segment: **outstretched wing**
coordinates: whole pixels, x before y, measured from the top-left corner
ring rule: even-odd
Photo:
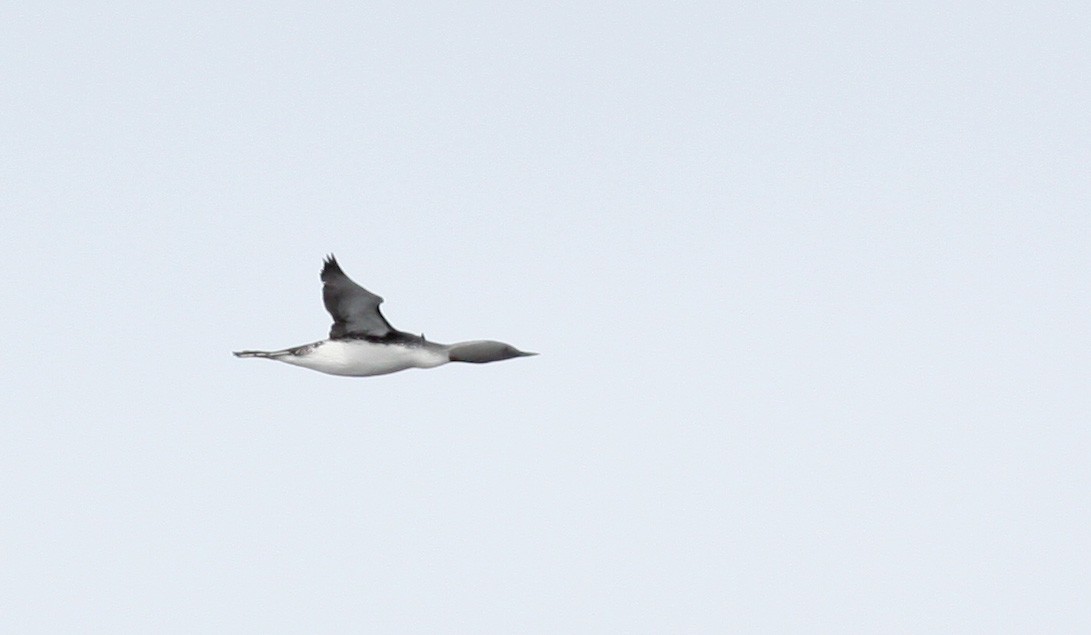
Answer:
[[[341,269],[332,253],[326,258],[321,275],[324,305],[334,321],[330,331],[330,339],[348,338],[355,336],[383,337],[396,331],[379,312],[379,305],[384,301],[381,297],[368,291],[352,281]]]

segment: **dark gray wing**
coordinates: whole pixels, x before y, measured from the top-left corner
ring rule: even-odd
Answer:
[[[330,331],[330,339],[346,338],[356,336],[383,337],[396,331],[379,312],[379,305],[384,301],[381,297],[368,291],[352,281],[341,269],[334,256],[330,255],[326,258],[321,275],[324,305],[334,321]]]

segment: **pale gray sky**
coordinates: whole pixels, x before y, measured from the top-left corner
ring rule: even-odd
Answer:
[[[552,3],[548,6],[451,3],[5,3],[0,16],[0,185],[4,384],[0,397],[0,631],[34,633],[342,633],[1083,632],[1091,625],[1091,412],[1088,317],[1091,312],[1091,11],[1085,2],[1000,3]],[[317,272],[329,251],[358,282],[384,297],[392,324],[442,342],[495,337],[542,356],[353,380],[229,355],[231,350],[302,345],[327,333]]]

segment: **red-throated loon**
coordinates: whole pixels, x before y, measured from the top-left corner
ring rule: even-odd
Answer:
[[[330,255],[325,260],[321,275],[324,305],[334,320],[328,339],[278,351],[242,351],[233,353],[238,357],[255,357],[271,359],[335,375],[354,376],[382,375],[410,368],[431,368],[451,362],[484,363],[537,354],[522,351],[502,342],[483,340],[464,342],[448,345],[428,341],[423,337],[399,331],[392,327],[378,310],[383,299],[353,282],[341,269],[334,256]]]

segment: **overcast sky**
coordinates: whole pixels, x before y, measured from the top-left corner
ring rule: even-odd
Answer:
[[[0,318],[4,328],[0,439],[0,631],[15,633],[547,633],[1084,632],[1091,626],[1091,336],[1091,4],[1040,2],[811,3],[274,3],[12,2],[0,9]],[[542,355],[481,366],[460,364],[372,378],[343,378],[229,354],[233,349],[278,349],[322,339],[329,329],[317,273],[330,251],[354,280],[386,298],[384,314],[397,327],[441,342],[493,338]]]

